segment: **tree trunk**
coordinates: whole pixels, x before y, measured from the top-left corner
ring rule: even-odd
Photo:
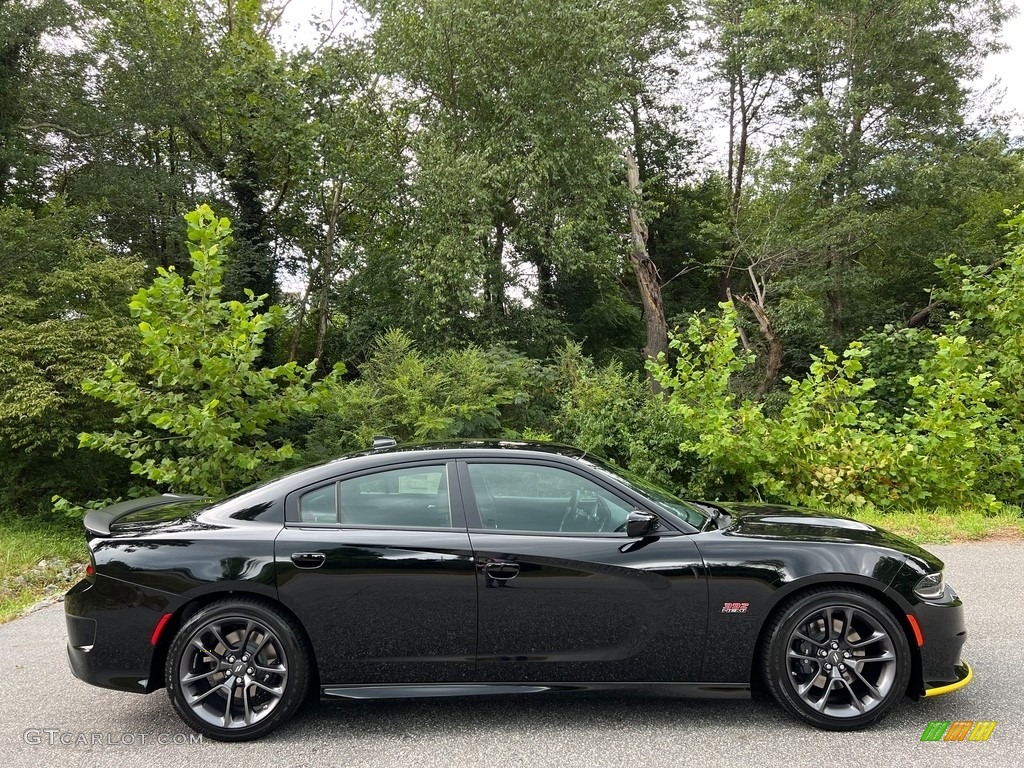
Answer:
[[[630,257],[640,292],[646,329],[646,342],[643,352],[645,359],[654,360],[668,350],[667,329],[659,275],[656,266],[647,252],[648,231],[638,208],[641,192],[638,166],[632,152],[628,149],[624,152],[627,168],[627,178],[631,199],[628,210],[631,233],[631,244]],[[648,377],[652,392],[661,392],[661,387],[653,377]]]
[[[506,310],[505,302],[506,294],[503,259],[506,239],[506,229],[504,221],[499,217],[495,217],[493,228],[493,239],[489,238],[485,243],[487,266],[485,276],[484,296],[486,307],[492,323],[496,326],[504,321]]]
[[[765,369],[764,378],[757,390],[758,395],[763,395],[771,390],[778,378],[783,363],[783,347],[782,340],[775,331],[772,323],[761,303],[745,293],[737,299],[750,309],[756,318],[762,335],[768,346],[768,354]]]
[[[313,289],[315,277],[315,271],[313,270],[312,255],[307,255],[307,281],[300,302],[294,330],[293,330],[289,345],[288,358],[289,362],[297,361],[298,349],[301,338],[302,329],[304,324],[310,297]]]
[[[329,308],[330,288],[333,281],[333,250],[336,233],[336,227],[339,211],[339,204],[341,184],[336,182],[329,214],[327,238],[321,264],[321,276],[320,295],[318,305],[318,326],[314,358],[321,362],[329,321]]]

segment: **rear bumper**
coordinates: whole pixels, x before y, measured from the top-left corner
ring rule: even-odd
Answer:
[[[72,673],[79,679],[96,686],[130,692],[148,693],[160,686],[151,680],[154,649],[150,642],[154,628],[164,613],[172,611],[178,606],[172,604],[169,595],[144,591],[119,580],[96,576],[94,581],[82,580],[66,594],[64,604],[68,639],[67,652]]]

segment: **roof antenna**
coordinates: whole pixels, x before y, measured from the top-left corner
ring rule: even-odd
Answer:
[[[397,441],[393,438],[389,436],[373,436],[372,449],[376,450],[384,448],[388,448],[397,446]]]

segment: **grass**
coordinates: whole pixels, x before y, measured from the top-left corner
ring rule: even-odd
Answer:
[[[0,623],[19,615],[23,610],[43,598],[64,592],[79,579],[88,557],[83,530],[79,522],[47,519],[17,518],[13,519],[0,517]]]
[[[956,509],[920,510],[905,512],[884,512],[869,510],[850,512],[850,516],[869,524],[883,528],[920,544],[937,543],[953,543],[986,540],[1001,540],[1024,541],[1024,519],[1021,508],[1004,504],[1000,510],[994,512],[982,507],[965,507]]]

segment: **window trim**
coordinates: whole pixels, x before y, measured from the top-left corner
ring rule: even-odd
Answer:
[[[565,471],[582,478],[603,489],[632,508],[652,512],[658,517],[660,529],[656,535],[661,536],[685,535],[648,504],[637,499],[632,494],[625,491],[573,464],[541,459],[473,457],[458,459],[459,484],[462,492],[462,500],[469,532],[475,534],[489,534],[584,538],[585,537],[617,540],[629,540],[624,532],[576,532],[521,530],[485,527],[478,508],[469,471],[469,464],[493,464],[509,466],[536,466]]]
[[[440,459],[410,461],[365,468],[317,481],[288,492],[285,501],[285,528],[340,530],[373,530],[463,532],[467,530],[465,509],[455,459]],[[447,489],[451,519],[451,526],[440,527],[361,524],[317,523],[302,521],[299,515],[299,499],[307,493],[334,484],[336,509],[341,510],[340,483],[366,476],[407,469],[414,469],[419,467],[443,467],[447,475]]]

